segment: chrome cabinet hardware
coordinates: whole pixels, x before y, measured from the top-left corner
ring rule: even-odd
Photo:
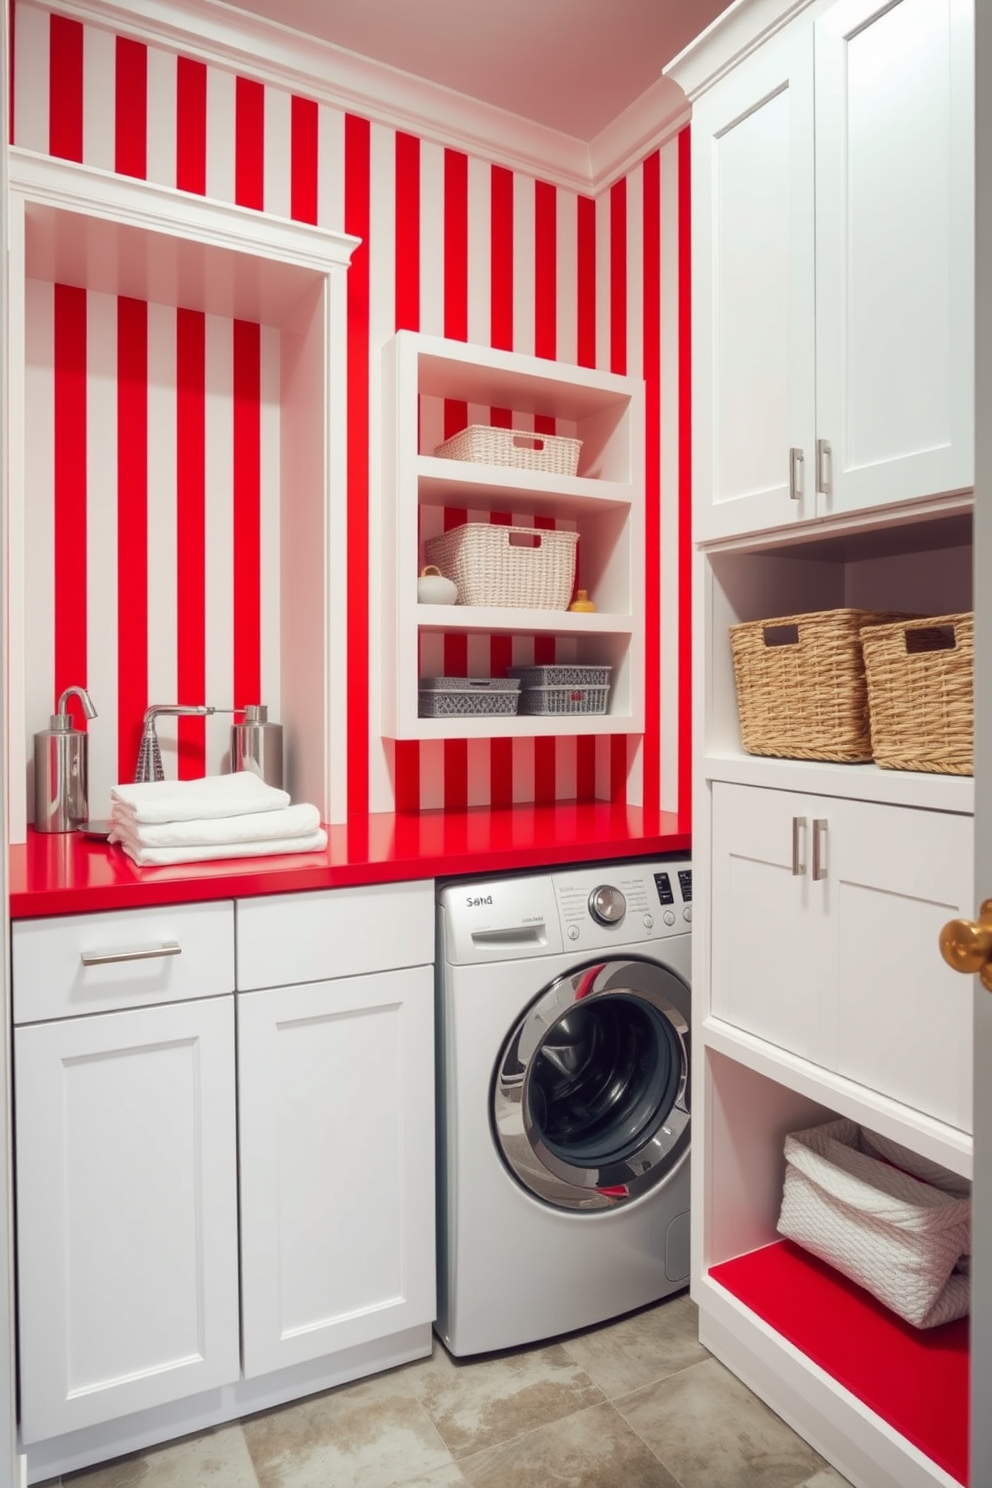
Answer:
[[[792,821],[792,876],[802,876],[806,873],[805,852],[805,839],[807,820],[805,816],[793,816]]]
[[[811,876],[814,881],[826,880],[827,874],[827,857],[826,853],[827,835],[827,819],[814,819],[812,823],[812,869]]]
[[[156,946],[102,952],[94,951],[81,951],[81,962],[86,967],[175,956],[181,954],[181,947],[177,942],[169,941]]]
[[[802,500],[804,493],[803,485],[804,451],[798,447],[791,447],[789,453],[789,493],[792,500]]]
[[[817,492],[829,496],[833,496],[833,482],[832,449],[829,441],[824,439],[817,439]]]

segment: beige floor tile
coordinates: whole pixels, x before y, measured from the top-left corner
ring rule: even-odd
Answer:
[[[538,1427],[603,1401],[603,1396],[585,1372],[558,1345],[467,1360],[454,1360],[436,1341],[433,1357],[405,1371],[411,1388],[422,1404],[456,1460],[517,1437]]]
[[[454,1464],[423,1476],[419,1476],[401,1485],[401,1488],[466,1488],[466,1480],[459,1464]]]
[[[245,1420],[243,1427],[260,1488],[396,1488],[450,1465],[452,1458],[430,1420],[405,1383],[402,1371],[395,1371]]]
[[[203,1488],[259,1488],[241,1426],[233,1424],[173,1442],[137,1455],[122,1458],[108,1464],[62,1475],[61,1483],[75,1488]]]
[[[715,1359],[710,1358],[614,1403],[619,1412],[685,1488],[797,1488],[826,1466],[822,1458]]]
[[[602,1403],[574,1416],[542,1426],[504,1446],[494,1447],[461,1462],[466,1482],[474,1488],[547,1488],[553,1484],[555,1488],[680,1488],[677,1482],[610,1405]]]
[[[609,1399],[614,1399],[660,1380],[709,1357],[708,1352],[698,1341],[698,1316],[696,1307],[686,1293],[631,1315],[615,1323],[564,1338],[560,1341],[567,1354],[580,1365]]]
[[[853,1488],[848,1480],[844,1477],[831,1466],[826,1466],[804,1482],[800,1488]]]

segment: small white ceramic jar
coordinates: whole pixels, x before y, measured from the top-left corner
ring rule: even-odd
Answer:
[[[428,604],[456,604],[458,596],[458,590],[454,581],[442,575],[440,570],[434,565],[427,565],[422,571],[417,583],[418,602]]]

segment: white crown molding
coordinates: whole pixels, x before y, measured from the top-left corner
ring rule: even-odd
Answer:
[[[630,170],[674,135],[689,121],[691,110],[679,87],[664,77],[658,79],[632,104],[600,132],[591,143],[592,193],[597,195]]]
[[[763,42],[787,25],[793,18],[819,0],[736,0],[663,69],[663,77],[679,84],[689,102],[693,102]]]
[[[279,88],[292,90],[325,103],[535,176],[571,190],[589,193],[593,186],[589,145],[581,140],[274,22],[237,9],[219,0],[57,0],[57,12],[227,69],[242,72]]]

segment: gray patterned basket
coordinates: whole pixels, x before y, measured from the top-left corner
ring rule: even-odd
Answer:
[[[513,678],[467,678],[441,677],[420,678],[418,692],[418,714],[422,717],[494,715],[511,715],[517,712],[520,684]]]
[[[522,689],[549,687],[582,687],[595,688],[609,686],[612,667],[608,665],[553,664],[549,665],[516,665],[507,668],[507,676],[518,679]]]

